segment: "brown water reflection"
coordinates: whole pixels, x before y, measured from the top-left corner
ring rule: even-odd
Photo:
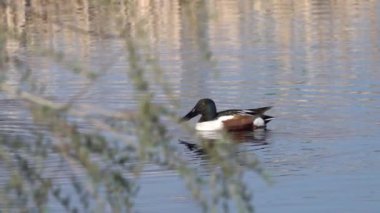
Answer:
[[[373,190],[380,187],[379,149],[380,125],[380,1],[331,0],[281,1],[250,0],[174,1],[114,1],[106,6],[97,1],[15,1],[0,1],[0,29],[11,35],[17,35],[19,39],[0,38],[0,68],[7,84],[28,90],[20,80],[28,71],[40,85],[44,85],[44,95],[63,102],[83,92],[76,102],[96,104],[111,110],[135,110],[136,101],[130,80],[125,74],[129,61],[125,52],[124,38],[132,37],[144,48],[138,53],[157,58],[162,76],[157,76],[154,68],[149,68],[148,78],[156,95],[156,101],[163,104],[172,104],[171,98],[178,99],[181,105],[179,115],[200,98],[209,97],[215,100],[219,109],[259,107],[263,105],[274,105],[273,114],[277,119],[270,123],[270,137],[265,136],[258,141],[253,137],[244,138],[240,150],[257,154],[277,184],[271,187],[263,186],[253,180],[251,186],[255,190],[255,205],[260,212],[293,211],[322,212],[366,211],[373,212],[379,208],[379,191]],[[164,212],[170,210],[198,211],[198,207],[177,197],[188,197],[185,189],[172,173],[149,165],[142,186],[137,208],[146,211]],[[18,103],[1,93],[0,133],[7,135],[29,135],[26,129],[41,128],[33,126]],[[102,74],[95,85],[89,86],[89,79],[73,74],[67,62],[75,67],[78,63],[91,73]],[[176,126],[169,126],[175,145],[183,136]],[[159,86],[161,77],[170,84],[171,97],[162,91]],[[186,146],[178,145],[184,154],[189,153]],[[51,54],[55,52],[65,56]],[[192,156],[189,160],[198,160]]]

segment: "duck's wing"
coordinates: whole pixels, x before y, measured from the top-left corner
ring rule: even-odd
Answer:
[[[269,106],[265,107],[249,109],[232,109],[218,112],[217,115],[217,117],[223,116],[234,115],[243,114],[254,115],[261,115],[265,113],[267,111],[272,108],[272,106]]]
[[[227,110],[221,111],[217,113],[217,117],[226,116],[233,115],[244,114],[244,110],[240,109],[229,109],[231,110]]]
[[[247,109],[243,111],[248,111],[245,113],[249,114],[254,115],[260,115],[264,114],[264,113],[272,108],[272,106],[268,106],[264,107],[257,108],[251,109]]]

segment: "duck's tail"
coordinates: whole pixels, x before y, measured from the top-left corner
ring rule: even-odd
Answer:
[[[266,115],[262,115],[263,121],[264,119],[265,124],[269,123],[270,121],[274,119],[274,117],[272,116]]]

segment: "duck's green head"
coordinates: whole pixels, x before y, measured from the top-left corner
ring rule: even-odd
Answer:
[[[212,120],[216,118],[217,113],[215,104],[213,100],[211,99],[206,98],[198,101],[197,103],[190,112],[186,114],[182,119],[181,117],[181,121],[185,121],[189,120],[198,115],[201,115],[200,122]]]

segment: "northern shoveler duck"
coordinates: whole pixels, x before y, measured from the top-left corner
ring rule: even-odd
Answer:
[[[199,100],[192,110],[183,117],[180,121],[186,121],[198,115],[201,115],[200,119],[196,125],[195,129],[201,131],[211,131],[220,130],[224,129],[228,131],[253,130],[258,128],[265,129],[268,122],[274,118],[272,116],[264,115],[267,110],[271,109],[271,106],[252,109],[233,109],[217,112],[216,106],[214,101],[207,98]]]

